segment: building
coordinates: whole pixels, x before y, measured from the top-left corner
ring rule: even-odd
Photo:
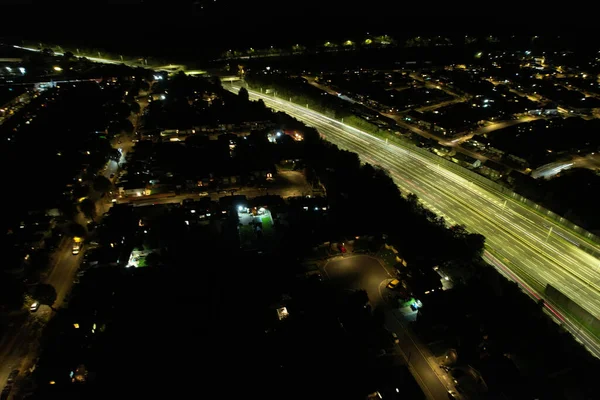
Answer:
[[[124,197],[136,196],[139,197],[149,194],[146,184],[141,182],[135,182],[123,181],[118,188],[119,196]]]
[[[505,166],[501,164],[488,159],[481,166],[478,170],[480,174],[484,175],[490,179],[494,181],[500,179],[506,175],[510,170],[510,168]]]
[[[438,143],[439,144],[432,145],[430,148],[431,151],[436,154],[442,157],[449,156],[453,156],[457,153],[453,147],[444,146]]]
[[[462,153],[457,153],[450,158],[453,162],[470,169],[474,169],[479,168],[482,164],[480,160]]]

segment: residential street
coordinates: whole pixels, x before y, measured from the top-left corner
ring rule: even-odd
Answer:
[[[4,387],[9,373],[15,369],[19,369],[22,375],[26,369],[31,368],[37,355],[39,335],[45,325],[55,312],[47,305],[41,305],[38,311],[34,313],[24,310],[14,316],[6,316],[8,329],[0,342],[0,387]],[[55,252],[48,270],[48,274],[44,282],[53,286],[56,290],[57,296],[53,309],[58,311],[62,306],[66,297],[70,291],[78,269],[85,252],[85,245],[77,256],[72,254],[72,240],[63,240]],[[120,166],[125,160],[126,153],[132,149],[134,144],[130,135],[120,139],[121,143],[116,140],[112,143],[114,147],[122,149],[122,156],[119,162],[109,161],[103,173],[109,180],[111,174],[117,174]],[[112,204],[108,195],[103,198],[95,198],[98,215],[101,219],[103,213],[108,211]],[[84,223],[85,218],[80,213],[76,218],[80,223]],[[133,118],[133,122],[137,125],[137,118]],[[10,395],[14,396],[15,390]]]
[[[364,255],[350,255],[342,257],[336,257],[327,262],[323,268],[324,275],[332,280],[335,285],[345,289],[366,289],[373,308],[381,306],[386,308],[386,327],[389,331],[398,333],[400,341],[397,347],[409,366],[411,372],[429,399],[448,399],[448,390],[436,372],[437,366],[431,365],[428,360],[430,356],[428,350],[418,339],[407,326],[406,322],[402,321],[401,313],[392,309],[386,303],[382,295],[383,291],[388,290],[386,286],[393,276],[391,272],[387,270],[379,260],[373,257]]]

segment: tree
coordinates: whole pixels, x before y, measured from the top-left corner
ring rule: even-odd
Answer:
[[[160,258],[161,258],[159,254],[155,252],[149,253],[146,257],[145,261],[147,266],[152,267],[154,267],[160,265]]]
[[[48,251],[44,250],[38,250],[32,254],[29,260],[29,265],[31,269],[35,271],[39,271],[43,270],[48,266],[50,259]]]
[[[96,215],[96,206],[94,201],[88,198],[86,198],[80,203],[79,207],[81,211],[86,217],[90,219],[94,219]]]
[[[35,300],[39,301],[41,304],[45,304],[51,306],[56,302],[57,294],[56,289],[52,285],[48,284],[38,284],[35,289],[33,296]]]
[[[141,108],[139,104],[135,101],[131,103],[130,102],[131,113],[132,113],[136,114],[140,112]]]
[[[109,179],[102,175],[99,175],[94,178],[93,186],[94,190],[101,193],[105,193],[109,191],[109,190],[112,186],[112,182]]]
[[[73,222],[74,223],[69,224],[66,231],[69,236],[74,237],[81,237],[79,238],[85,237],[86,233],[86,228],[81,225],[77,223]]]
[[[468,254],[471,258],[476,259],[481,258],[482,255],[485,248],[485,237],[480,234],[468,234],[465,239]]]
[[[70,220],[74,218],[78,211],[76,206],[71,199],[63,198],[64,199],[60,199],[60,201],[58,205],[58,208],[62,215],[65,219]]]
[[[4,275],[0,277],[0,309],[14,310],[23,306],[24,294],[25,289],[23,284],[20,279],[18,279],[10,275]]]
[[[246,102],[250,101],[249,100],[249,94],[247,89],[243,87],[239,90],[238,94],[239,98]]]

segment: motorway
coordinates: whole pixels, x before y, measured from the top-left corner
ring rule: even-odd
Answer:
[[[409,365],[411,371],[428,399],[448,399],[448,389],[438,375],[438,368],[431,363],[433,359],[426,348],[406,325],[401,316],[397,316],[395,311],[388,306],[382,296],[382,291],[388,290],[385,286],[393,276],[378,260],[369,256],[360,255],[341,257],[331,260],[322,268],[325,275],[336,285],[344,289],[366,289],[372,308],[382,307],[386,310],[385,326],[391,332],[397,332],[400,342],[396,345],[404,359]]]
[[[600,261],[578,247],[584,242],[579,236],[520,203],[483,187],[456,173],[445,169],[431,159],[404,149],[301,106],[249,90],[251,99],[262,98],[266,105],[276,110],[283,111],[315,128],[329,141],[344,149],[358,153],[362,160],[385,168],[404,193],[412,192],[419,196],[423,204],[437,214],[444,217],[448,224],[463,224],[472,232],[480,233],[486,237],[487,249],[495,255],[493,265],[504,274],[525,283],[538,295],[542,295],[547,284],[551,284],[594,315],[600,317]],[[600,355],[600,344],[584,328],[572,332],[593,354]],[[235,93],[239,89],[239,85],[224,85]],[[600,250],[599,246],[585,242],[585,246]]]

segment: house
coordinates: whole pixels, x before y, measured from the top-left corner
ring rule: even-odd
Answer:
[[[448,156],[452,156],[456,154],[456,150],[452,147],[444,146],[438,143],[439,144],[435,144],[430,147],[430,151],[431,151],[439,156],[443,157]]]
[[[502,164],[493,161],[488,159],[484,163],[479,169],[479,173],[485,176],[494,181],[502,178],[506,174],[511,170]]]
[[[398,274],[404,288],[409,294],[419,299],[423,299],[423,296],[434,293],[437,289],[438,292],[444,289],[441,280],[440,275],[431,268],[422,266],[418,267],[414,265],[409,266],[398,269]]]
[[[479,168],[481,166],[481,162],[480,160],[462,153],[457,153],[451,157],[451,160],[456,163],[464,167],[471,169]]]
[[[142,182],[138,181],[122,181],[118,187],[119,195],[123,197],[135,196],[140,197],[149,193],[147,190],[146,184]]]

